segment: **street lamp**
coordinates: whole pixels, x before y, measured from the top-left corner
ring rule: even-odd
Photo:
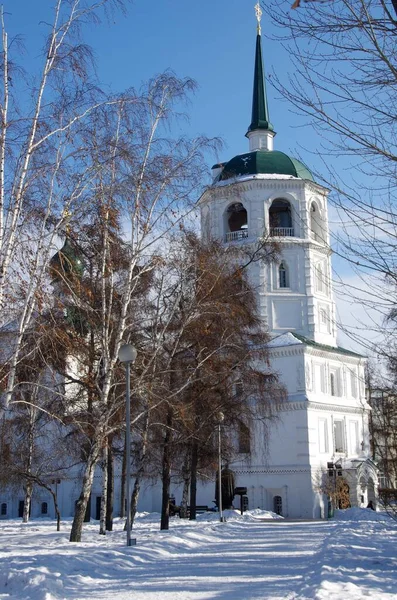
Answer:
[[[218,498],[219,508],[220,522],[225,522],[225,518],[223,517],[222,502],[222,488],[221,467],[222,469],[221,462],[221,426],[225,418],[223,413],[219,411],[218,416]]]
[[[130,431],[131,427],[130,416],[130,365],[135,362],[137,354],[136,348],[130,344],[124,344],[120,346],[118,354],[119,361],[125,365],[126,373],[126,510],[127,514],[126,519],[127,541],[127,546],[136,545],[136,540],[131,541],[131,499],[130,495],[131,461],[131,446]]]

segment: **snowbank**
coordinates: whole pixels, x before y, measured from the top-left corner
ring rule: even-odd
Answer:
[[[378,512],[371,509],[365,508],[348,508],[350,509],[339,510],[335,510],[334,518],[335,520],[344,521],[358,522],[363,521],[378,521],[393,522],[392,518],[384,512]]]
[[[60,533],[56,531],[56,524],[50,521],[34,520],[24,526],[18,520],[0,521],[0,600],[148,600],[327,600],[374,598],[378,600],[395,600],[397,587],[397,562],[396,558],[397,524],[385,514],[365,509],[352,509],[336,512],[335,519],[326,521],[289,522],[270,512],[257,509],[241,514],[236,510],[225,511],[226,523],[219,523],[219,513],[201,513],[196,522],[172,517],[169,531],[159,531],[160,517],[159,513],[139,513],[132,533],[137,540],[136,546],[127,547],[123,520],[116,518],[113,531],[104,536],[98,535],[98,522],[85,523],[82,544],[69,544],[70,521],[62,521]]]

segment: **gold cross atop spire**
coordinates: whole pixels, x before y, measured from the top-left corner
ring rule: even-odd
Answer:
[[[72,215],[68,208],[64,208],[63,212],[62,213],[62,217],[65,223],[65,231],[67,235],[70,233],[70,218]]]
[[[255,10],[257,21],[257,31],[258,35],[261,35],[261,22],[262,12],[259,1],[255,6]]]

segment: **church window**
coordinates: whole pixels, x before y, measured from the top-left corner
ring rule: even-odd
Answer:
[[[250,435],[250,431],[248,426],[244,423],[240,421],[239,423],[238,440],[238,449],[239,453],[243,453],[247,454],[251,452]]]
[[[281,515],[282,515],[282,500],[281,496],[277,495],[278,496],[274,496],[273,501],[273,510],[276,514]]]
[[[324,241],[323,224],[321,215],[317,203],[313,202],[310,208],[310,230],[312,239],[318,242]]]
[[[350,435],[349,434],[350,440],[350,445],[351,455],[355,455],[359,454],[360,449],[359,444],[359,435],[358,422],[356,421],[350,421],[349,425]]]
[[[329,393],[333,396],[341,396],[341,373],[340,369],[335,368],[330,371],[329,380]]]
[[[270,234],[271,236],[290,237],[294,237],[294,231],[292,221],[291,205],[287,200],[277,199],[272,202],[269,211],[269,218]]]
[[[0,512],[1,516],[6,516],[7,514],[7,503],[2,503],[1,506],[1,510]]]
[[[332,396],[336,396],[336,378],[334,373],[331,373],[330,376],[330,392]]]
[[[320,388],[322,393],[326,393],[326,372],[325,365],[321,365],[320,368]]]
[[[42,502],[41,507],[41,514],[45,515],[48,514],[48,503],[46,502]]]
[[[335,452],[340,453],[346,452],[345,451],[345,445],[344,426],[344,422],[341,420],[335,420],[334,423],[334,434]]]
[[[248,237],[248,217],[246,209],[242,203],[232,203],[227,209],[225,215],[225,241],[234,241],[243,239]]]
[[[289,275],[287,265],[283,262],[282,261],[279,267],[279,287],[282,288],[289,288]]]
[[[316,268],[316,288],[318,292],[322,293],[324,290],[324,282],[323,269],[321,264],[318,264]]]
[[[328,435],[327,420],[325,419],[319,419],[319,449],[320,453],[327,453],[328,451]]]
[[[357,381],[356,374],[353,372],[350,373],[351,389],[351,395],[355,398],[357,398]]]
[[[330,324],[329,311],[328,307],[324,306],[319,308],[319,323],[320,331],[326,333],[324,332],[329,333],[330,331]]]

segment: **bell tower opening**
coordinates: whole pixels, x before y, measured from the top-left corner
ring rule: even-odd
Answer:
[[[322,242],[325,240],[323,220],[318,207],[316,203],[312,202],[310,209],[310,231],[312,239],[318,242]]]
[[[286,200],[281,199],[277,199],[272,202],[269,211],[270,236],[290,237],[294,236],[291,207],[290,203]]]
[[[240,240],[248,237],[248,218],[247,211],[241,202],[231,204],[226,210],[225,215],[225,241],[231,241]]]

